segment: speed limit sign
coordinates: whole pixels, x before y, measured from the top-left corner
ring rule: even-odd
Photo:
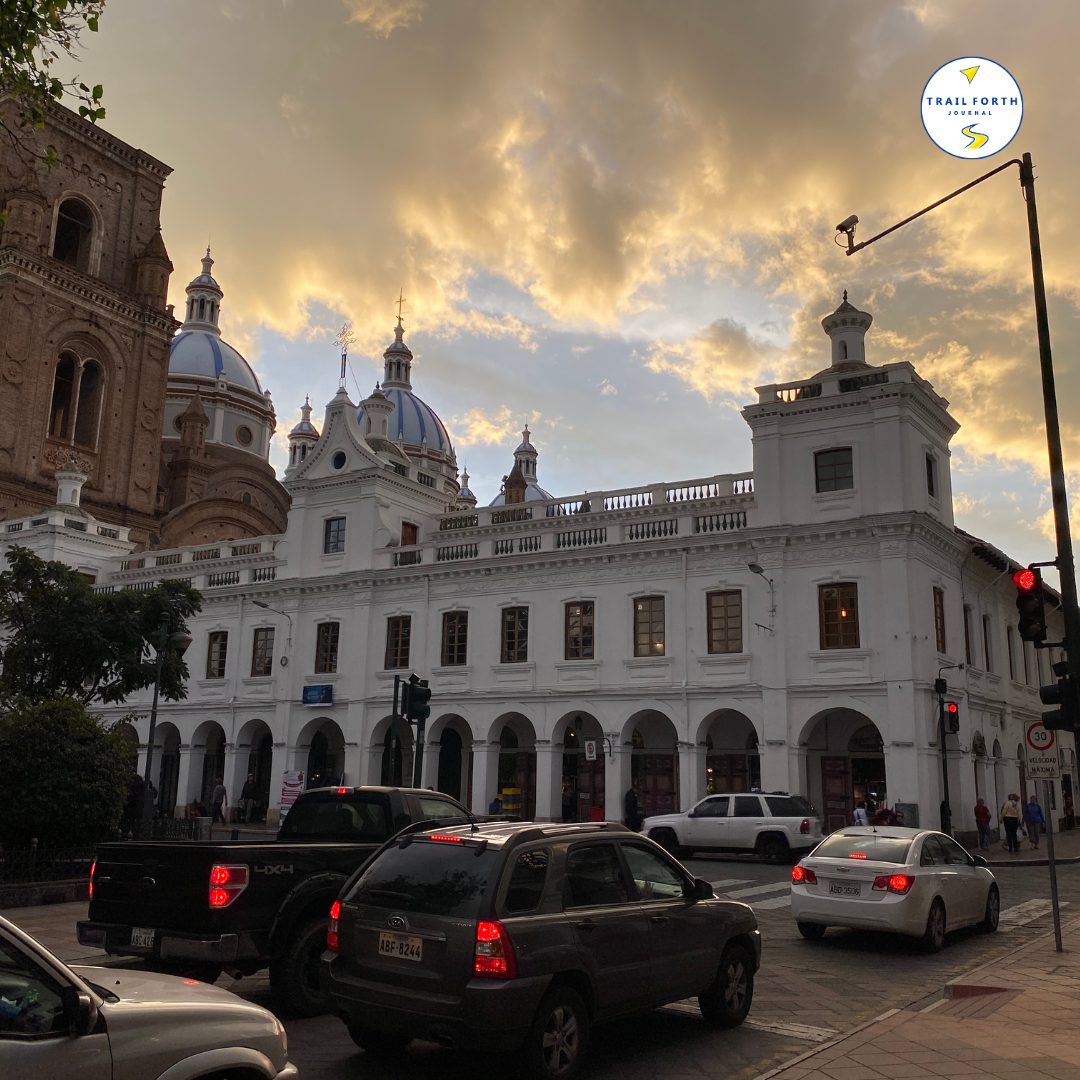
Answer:
[[[1026,726],[1026,754],[1027,776],[1032,779],[1057,779],[1060,775],[1060,764],[1058,751],[1056,747],[1056,732],[1046,728],[1041,721],[1031,721]]]

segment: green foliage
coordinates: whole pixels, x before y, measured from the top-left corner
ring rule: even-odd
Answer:
[[[7,849],[25,848],[35,836],[43,847],[86,847],[115,836],[128,792],[129,780],[136,766],[136,746],[115,727],[107,728],[77,700],[62,698],[21,706],[0,715],[0,771],[4,793],[4,808],[0,818],[0,843]]]
[[[0,0],[0,92],[10,93],[16,102],[15,128],[43,128],[47,105],[70,96],[78,101],[78,113],[92,123],[105,117],[101,85],[90,86],[78,80],[65,81],[54,73],[54,64],[63,56],[74,59],[82,31],[96,32],[105,0]],[[6,118],[0,117],[0,127],[19,146],[18,131],[12,129]],[[55,150],[45,156],[50,166],[55,160]]]
[[[123,591],[97,595],[84,577],[61,562],[46,562],[26,548],[14,547],[7,552],[9,569],[0,574],[0,624],[4,627],[0,648],[0,699],[38,701],[56,697],[72,697],[87,703],[92,701],[117,702],[154,683],[156,668],[156,640],[162,612],[169,612],[169,633],[186,630],[185,619],[201,609],[201,594],[180,582],[164,582],[148,592]],[[181,700],[186,697],[187,668],[182,659],[169,653],[162,666],[161,693],[166,700]]]

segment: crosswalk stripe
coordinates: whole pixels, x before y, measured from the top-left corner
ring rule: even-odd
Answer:
[[[790,894],[751,903],[754,911],[776,909],[790,906]]]
[[[839,1032],[832,1029],[781,1021],[772,1021],[748,1017],[742,1025],[756,1030],[783,1035],[815,1043],[823,1042],[835,1037]],[[661,1008],[665,1011],[671,1011],[701,1019],[700,1008],[691,998],[682,1001],[669,1003]]]
[[[709,883],[716,889],[738,885],[746,883],[753,879],[722,879],[724,880],[712,881]]]
[[[1052,909],[1052,902],[1048,899],[1033,899],[1002,911],[999,918],[999,929],[1006,930],[1027,924],[1049,913]],[[1060,907],[1070,906],[1068,902],[1061,902]]]
[[[755,887],[733,891],[726,894],[729,899],[736,899],[790,888],[790,882],[786,881],[781,881]]]

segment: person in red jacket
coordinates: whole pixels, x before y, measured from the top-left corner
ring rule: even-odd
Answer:
[[[979,837],[979,845],[981,850],[989,850],[991,846],[991,831],[990,827],[991,813],[983,798],[979,796],[974,810],[974,814],[977,825]]]

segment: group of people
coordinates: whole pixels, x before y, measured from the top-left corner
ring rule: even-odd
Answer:
[[[904,826],[905,822],[903,812],[885,807],[874,810],[872,803],[869,808],[868,804],[864,801],[859,803],[853,814],[853,824],[864,826],[870,825],[879,826]]]
[[[1011,852],[1021,851],[1019,837],[1023,832],[1031,842],[1033,849],[1038,849],[1040,835],[1045,829],[1045,818],[1041,807],[1035,795],[1031,795],[1028,803],[1022,805],[1018,794],[1010,793],[1000,811],[999,817],[1006,835],[1005,847]],[[983,798],[979,797],[975,809],[975,816],[979,832],[980,848],[985,851],[991,848],[990,811]]]
[[[222,777],[215,778],[210,798],[210,812],[208,816],[206,807],[196,799],[187,806],[187,817],[211,816],[213,823],[226,823],[225,812],[229,804],[228,794]],[[242,823],[252,822],[258,803],[258,792],[254,773],[249,773],[242,790],[239,805],[238,821]]]

